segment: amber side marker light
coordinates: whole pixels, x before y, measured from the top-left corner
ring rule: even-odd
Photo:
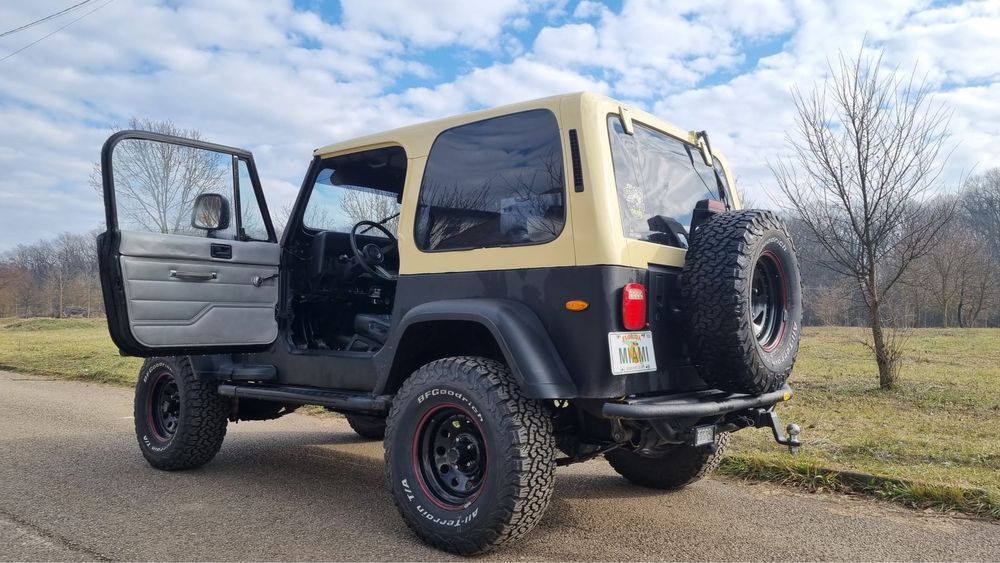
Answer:
[[[565,303],[566,310],[577,312],[585,310],[589,307],[589,303],[585,301],[581,300],[570,300]]]

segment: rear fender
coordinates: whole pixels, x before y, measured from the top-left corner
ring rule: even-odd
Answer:
[[[538,316],[523,303],[506,299],[455,299],[430,302],[419,305],[404,314],[383,350],[392,353],[380,357],[390,356],[379,370],[383,375],[375,390],[376,394],[382,393],[394,381],[409,376],[410,366],[405,366],[406,360],[396,353],[407,339],[420,338],[419,324],[423,323],[438,323],[442,321],[474,322],[488,330],[523,393],[529,398],[538,399],[574,398],[577,394],[576,386]]]

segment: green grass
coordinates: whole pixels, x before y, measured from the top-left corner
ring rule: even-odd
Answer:
[[[110,339],[104,319],[38,319],[0,319],[0,368],[25,373],[55,376],[68,379],[88,380],[125,385],[134,384],[142,359],[120,357],[116,348]]]
[[[791,384],[796,390],[795,398],[777,408],[784,422],[799,422],[805,445],[795,457],[773,442],[765,429],[738,432],[722,469],[724,473],[794,483],[812,488],[850,489],[919,506],[935,506],[1000,517],[1000,331],[988,329],[921,329],[908,332],[901,381],[896,391],[880,391],[877,385],[877,372],[867,348],[862,343],[865,331],[851,328],[806,328]],[[875,475],[878,485],[862,486],[856,480],[838,475],[840,470]]]
[[[812,489],[854,491],[917,506],[960,510],[1000,518],[1000,329],[920,329],[908,333],[900,387],[890,393],[877,389],[877,372],[867,348],[862,343],[866,332],[852,328],[807,328],[791,383],[796,390],[795,398],[777,408],[784,422],[799,422],[805,447],[795,456],[773,442],[767,430],[754,429],[738,432],[720,471],[732,475],[783,482]],[[138,359],[120,357],[109,339],[104,319],[0,319],[0,368],[22,372],[122,384],[132,384],[142,361]],[[874,479],[860,478],[854,473],[873,475]]]

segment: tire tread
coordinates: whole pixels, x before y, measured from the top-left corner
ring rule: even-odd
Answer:
[[[685,318],[690,329],[688,337],[691,351],[701,376],[707,383],[732,392],[764,393],[779,389],[788,380],[795,359],[776,372],[759,360],[748,308],[750,291],[754,241],[770,230],[780,231],[791,245],[791,238],[781,219],[771,210],[744,210],[715,215],[694,233],[687,254],[682,276],[681,289]]]

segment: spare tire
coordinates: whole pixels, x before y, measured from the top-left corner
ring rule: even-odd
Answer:
[[[710,385],[729,392],[759,394],[781,389],[790,374],[797,354],[801,330],[801,294],[799,266],[791,239],[783,223],[772,211],[744,210],[716,215],[707,220],[692,234],[681,281],[684,312],[689,328],[689,350],[702,378]]]

